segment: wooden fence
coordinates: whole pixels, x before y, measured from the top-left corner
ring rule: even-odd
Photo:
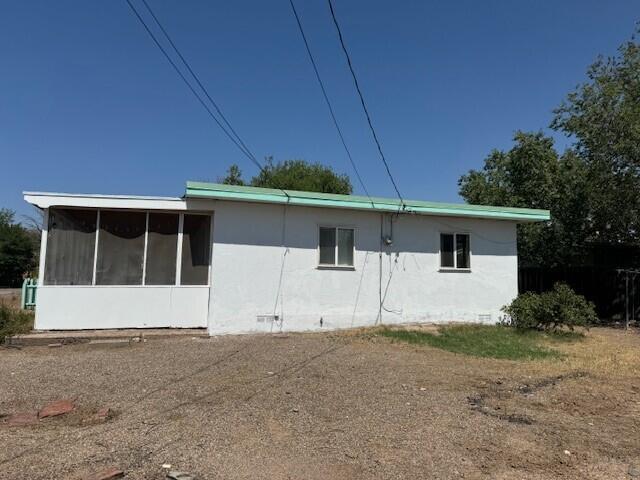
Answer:
[[[555,282],[563,282],[595,304],[598,315],[603,321],[625,321],[625,308],[629,308],[629,319],[637,319],[640,313],[640,274],[629,276],[628,291],[628,305],[626,295],[627,290],[625,274],[612,267],[591,265],[556,268],[523,267],[519,269],[519,292],[531,291],[540,293],[552,289]]]

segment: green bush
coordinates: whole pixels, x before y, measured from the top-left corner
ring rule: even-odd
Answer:
[[[0,302],[0,342],[3,342],[4,337],[15,334],[27,333],[32,329],[34,316],[33,312],[11,308],[11,307]]]
[[[503,307],[502,311],[506,313],[507,317],[504,324],[523,330],[527,329],[554,330],[565,327],[571,330],[579,326],[587,327],[597,321],[597,317],[593,303],[589,302],[581,295],[576,294],[567,284],[557,283],[552,291],[539,294],[528,292],[520,295],[509,305]]]

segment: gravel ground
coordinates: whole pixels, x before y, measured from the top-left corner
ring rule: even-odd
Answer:
[[[113,465],[125,470],[127,479],[163,479],[163,463],[207,479],[345,479],[365,478],[594,479],[629,478],[629,469],[640,465],[640,379],[638,375],[640,334],[600,330],[570,351],[584,355],[585,361],[512,362],[467,357],[429,348],[390,343],[387,339],[356,334],[311,334],[268,336],[229,336],[206,339],[175,338],[128,345],[71,345],[60,348],[0,349],[0,416],[37,409],[52,400],[74,398],[78,408],[70,414],[41,420],[36,426],[17,427],[0,424],[0,478],[49,479],[83,478],[87,474]],[[106,423],[95,420],[95,411],[109,406],[114,412]],[[634,369],[626,364],[635,359]]]

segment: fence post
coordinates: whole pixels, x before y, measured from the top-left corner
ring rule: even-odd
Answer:
[[[21,290],[21,309],[25,309],[26,308],[27,298],[26,300],[27,285],[28,279],[24,278]]]
[[[628,272],[625,272],[625,330],[628,330],[629,326],[629,276]]]
[[[27,278],[23,280],[21,292],[21,309],[34,309],[36,304],[37,279]]]

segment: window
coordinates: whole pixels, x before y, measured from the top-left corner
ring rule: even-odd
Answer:
[[[150,212],[148,218],[148,235],[145,274],[145,285],[174,285],[176,278],[177,239],[178,239],[179,218],[178,214]]]
[[[335,265],[336,255],[336,228],[328,228],[320,227],[319,238],[319,261],[320,265]]]
[[[470,268],[469,256],[470,252],[469,245],[469,235],[465,234],[456,234],[456,268],[466,269]]]
[[[209,273],[210,237],[211,217],[206,215],[192,215],[184,214],[183,237],[180,285],[207,285]]]
[[[95,248],[96,226],[97,211],[91,210],[51,208],[49,212],[44,281],[44,285],[91,285],[93,277],[93,267]]]
[[[145,245],[146,213],[135,211],[100,211],[97,261],[96,268],[96,285],[142,285],[142,280],[144,249]]]
[[[319,266],[353,267],[354,263],[354,228],[325,227],[319,227]]]
[[[440,267],[443,269],[470,269],[470,239],[469,234],[460,234],[442,233],[440,236]]]

